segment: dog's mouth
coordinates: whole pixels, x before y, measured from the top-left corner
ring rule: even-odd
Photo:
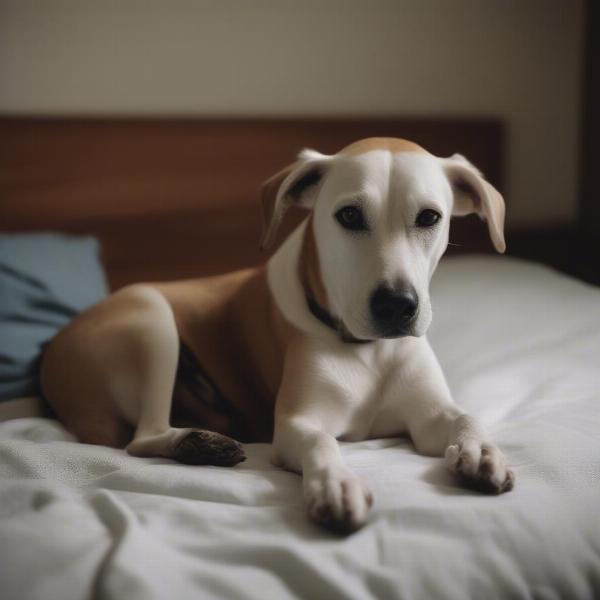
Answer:
[[[359,338],[354,336],[349,330],[343,321],[339,320],[338,323],[337,330],[341,340],[346,343],[352,343],[356,344],[361,343],[369,343],[375,341],[376,338],[371,339]]]
[[[378,333],[378,337],[384,339],[395,339],[403,337],[415,336],[415,325],[417,320],[416,316],[409,321],[401,325],[397,325],[386,329],[380,330]]]
[[[406,329],[392,329],[383,333],[378,333],[372,337],[368,338],[359,338],[352,335],[346,326],[340,330],[340,336],[344,342],[361,343],[370,342],[374,342],[378,340],[396,340],[400,338],[417,336],[415,332],[412,328]]]
[[[393,330],[386,333],[380,336],[383,339],[398,339],[398,338],[414,336],[414,331],[411,329],[406,330],[404,329],[402,330]]]
[[[395,339],[417,335],[414,328],[416,317],[402,326],[397,326],[378,332],[371,337],[358,337],[353,334],[342,319],[335,317],[324,308],[317,303],[311,296],[306,297],[308,307],[313,316],[326,326],[335,331],[340,339],[345,343],[360,344],[370,343],[380,339]]]
[[[416,333],[412,323],[407,326],[401,327],[394,327],[382,332],[378,332],[371,337],[358,337],[351,333],[351,332],[342,319],[336,321],[336,329],[340,338],[343,341],[347,343],[367,343],[376,341],[380,339],[399,339],[399,338],[415,336]]]

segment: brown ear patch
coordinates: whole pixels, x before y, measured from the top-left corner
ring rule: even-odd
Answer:
[[[263,184],[261,193],[263,234],[261,244],[261,249],[268,249],[274,243],[277,231],[288,208],[293,205],[303,208],[310,208],[317,187],[320,183],[325,173],[323,166],[315,163],[298,161],[283,169],[269,179]]]

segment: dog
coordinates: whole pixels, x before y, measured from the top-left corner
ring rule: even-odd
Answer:
[[[274,464],[301,474],[308,515],[317,523],[342,532],[354,531],[366,523],[373,498],[368,488],[344,463],[337,442],[408,435],[420,454],[445,457],[449,468],[467,485],[490,494],[512,490],[515,478],[504,457],[476,421],[454,403],[445,378],[425,335],[432,318],[428,284],[447,246],[451,216],[477,213],[486,223],[495,250],[504,252],[504,198],[461,154],[440,159],[412,142],[395,138],[371,138],[356,142],[332,156],[305,149],[297,160],[263,184],[264,249],[272,246],[286,210],[294,205],[310,212],[264,266],[214,277],[175,282],[130,285],[78,316],[49,343],[42,358],[41,383],[44,397],[57,416],[81,442],[118,447],[137,457],[166,457],[187,464],[235,465],[245,458],[241,442],[272,442]]]

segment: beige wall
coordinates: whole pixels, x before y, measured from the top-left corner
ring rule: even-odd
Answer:
[[[510,153],[507,195],[510,199],[509,222],[514,226],[571,221],[576,211],[579,100],[583,0],[189,0],[79,0],[0,0],[0,112],[68,114],[72,113],[269,114],[421,114],[494,115],[504,117],[509,125]]]

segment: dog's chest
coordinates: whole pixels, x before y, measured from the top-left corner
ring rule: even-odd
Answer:
[[[329,397],[322,400],[324,405],[330,403],[329,407],[323,406],[323,415],[329,421],[330,431],[337,438],[347,441],[356,441],[373,438],[397,436],[405,432],[405,427],[397,408],[401,393],[397,375],[402,369],[402,363],[393,349],[392,342],[382,348],[361,350],[336,357],[326,368],[331,376],[330,384],[332,392]]]
[[[389,402],[389,393],[379,389],[368,396],[358,399],[350,406],[341,419],[344,424],[342,433],[336,436],[339,440],[348,441],[357,441],[380,438],[395,437],[406,433],[406,426],[396,402]]]

